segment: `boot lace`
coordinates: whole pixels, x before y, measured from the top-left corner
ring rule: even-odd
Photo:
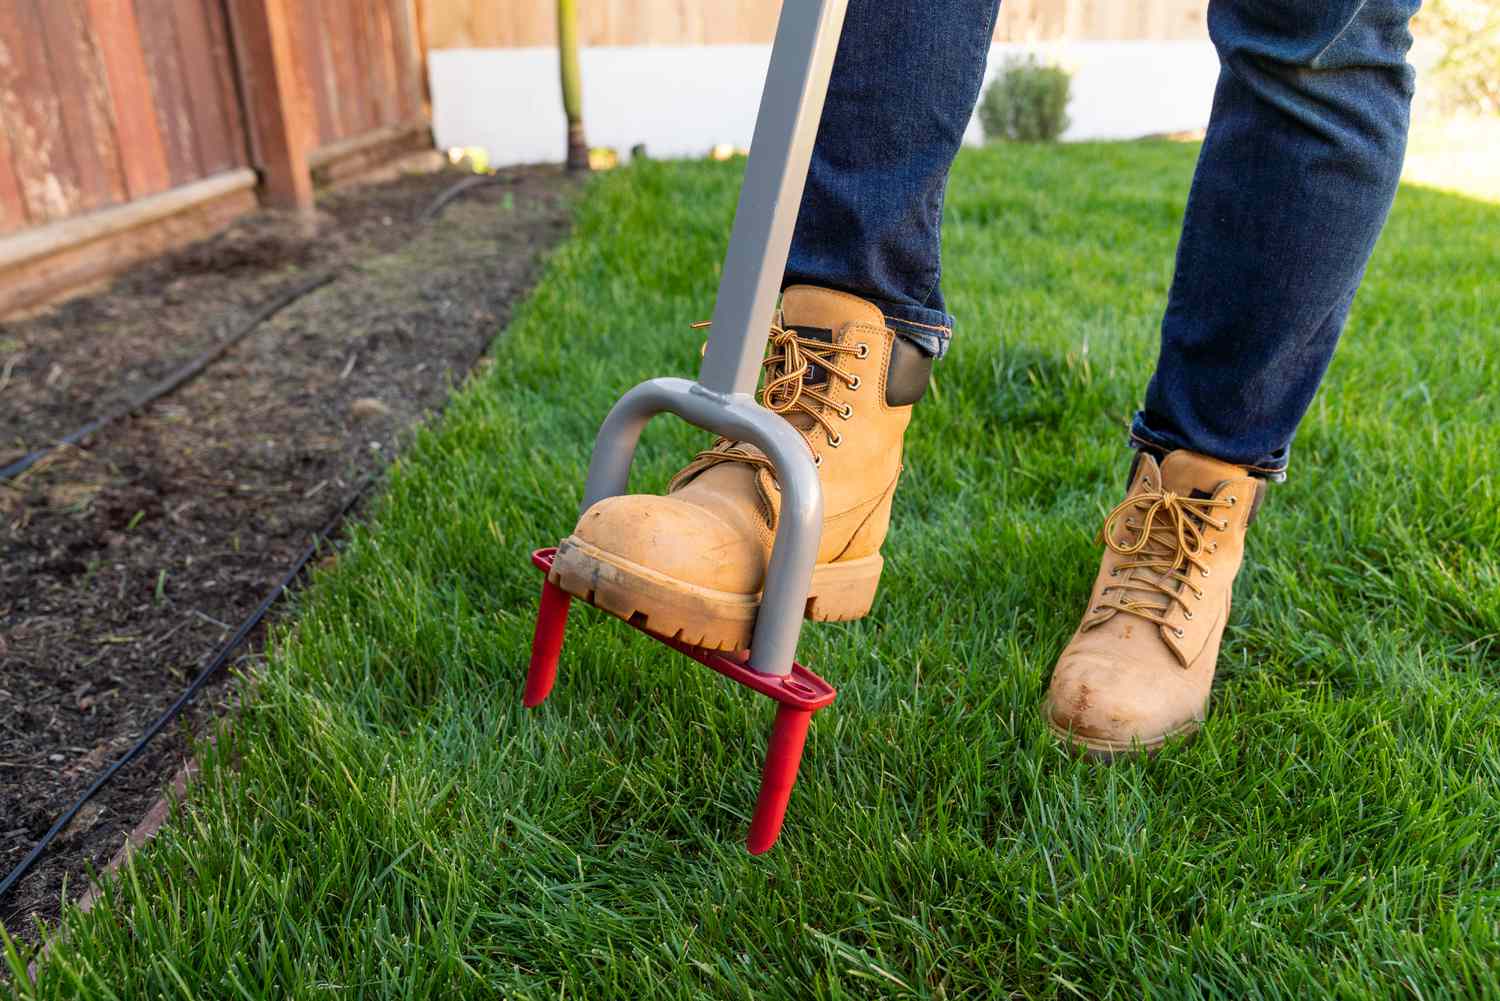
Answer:
[[[771,325],[768,353],[762,364],[765,382],[756,396],[763,407],[785,417],[795,414],[804,414],[822,429],[829,444],[836,448],[843,438],[829,419],[832,414],[847,420],[853,415],[852,406],[839,404],[818,387],[807,383],[806,376],[815,364],[828,374],[830,380],[837,378],[852,390],[860,388],[860,378],[840,368],[837,360],[842,356],[865,357],[868,345],[842,345],[798,336],[794,330],[784,328],[779,321]],[[775,472],[769,459],[746,444],[719,438],[712,447],[697,454],[694,460],[740,461]],[[710,320],[691,324],[693,329],[705,329],[711,325]],[[821,466],[822,456],[814,449],[814,463]]]
[[[1201,599],[1205,591],[1192,579],[1195,573],[1204,578],[1211,575],[1206,556],[1217,549],[1217,543],[1207,543],[1204,536],[1205,525],[1221,531],[1228,528],[1228,519],[1215,521],[1213,511],[1234,506],[1238,498],[1220,499],[1191,497],[1151,487],[1132,495],[1109,512],[1100,534],[1108,548],[1121,556],[1136,557],[1117,564],[1112,574],[1123,578],[1123,583],[1106,587],[1096,612],[1111,608],[1172,629],[1179,638],[1185,631],[1170,624],[1168,617],[1174,603],[1181,605],[1188,620],[1194,616],[1187,595]],[[1139,526],[1131,515],[1143,511]]]

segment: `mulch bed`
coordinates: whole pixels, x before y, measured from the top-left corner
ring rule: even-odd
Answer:
[[[278,293],[325,270],[338,277],[269,320],[199,377],[134,417],[102,430],[80,448],[60,450],[0,489],[0,877],[11,869],[99,772],[130,747],[257,603],[364,477],[390,460],[408,427],[440,406],[507,319],[509,309],[535,280],[543,254],[565,234],[574,184],[555,169],[505,171],[496,183],[468,191],[429,223],[419,217],[435,196],[463,175],[445,171],[349,190],[322,198],[315,236],[295,219],[259,212],[218,237],[133,269],[103,291],[0,326],[0,467],[111,410],[221,338]],[[192,740],[233,704],[233,682],[226,671],[150,749],[94,798],[26,879],[0,905],[0,924],[29,937],[86,887],[88,869],[104,866],[189,752]],[[252,644],[240,652],[240,671],[259,649]]]

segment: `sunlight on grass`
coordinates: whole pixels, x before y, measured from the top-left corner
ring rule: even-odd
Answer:
[[[497,344],[494,363],[404,455],[365,529],[303,599],[232,735],[213,750],[193,801],[91,914],[69,917],[66,942],[42,966],[36,997],[849,998],[1127,997],[1480,996],[1500,994],[1500,698],[1500,381],[1493,277],[1500,272],[1500,208],[1425,190],[1403,190],[1330,375],[1294,451],[1291,481],[1274,489],[1253,531],[1209,722],[1199,740],[1148,761],[1103,769],[1069,759],[1046,734],[1036,707],[1098,565],[1093,535],[1125,478],[1124,428],[1149,373],[1195,146],[1147,142],[965,151],[947,197],[947,285],[959,336],[914,424],[881,598],[866,621],[808,628],[801,656],[841,689],[838,703],[817,718],[781,845],[758,860],[740,847],[771,707],[589,608],[575,611],[558,690],[542,710],[525,714],[519,702],[539,579],[525,555],[571,529],[593,432],[612,400],[643,377],[694,372],[701,338],[685,324],[708,316],[738,182],[738,165],[641,163],[596,180],[542,283]],[[707,436],[664,417],[647,429],[635,485],[655,491]]]

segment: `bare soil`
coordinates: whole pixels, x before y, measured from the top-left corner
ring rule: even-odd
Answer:
[[[0,467],[115,408],[224,336],[280,292],[325,270],[337,277],[266,322],[199,377],[136,416],[103,429],[81,447],[60,450],[0,489],[0,876],[9,871],[102,769],[129,748],[253,608],[364,477],[390,460],[408,428],[442,405],[454,383],[475,364],[566,229],[574,185],[557,169],[505,171],[495,183],[467,191],[430,223],[420,218],[435,196],[464,175],[438,172],[345,191],[322,198],[316,228],[274,213],[256,213],[218,237],[131,270],[106,290],[0,326]],[[232,673],[226,671],[152,747],[95,797],[26,879],[0,905],[0,922],[16,934],[49,920],[114,853],[188,753],[193,739],[233,704]],[[240,671],[259,647],[242,649]]]

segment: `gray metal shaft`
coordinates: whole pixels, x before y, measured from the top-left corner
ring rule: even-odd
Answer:
[[[790,671],[800,634],[811,577],[821,539],[823,502],[819,478],[807,443],[789,423],[740,394],[717,394],[691,381],[678,378],[657,378],[637,385],[614,405],[598,432],[585,486],[584,511],[600,500],[625,493],[636,447],[645,424],[656,414],[669,411],[706,430],[759,447],[774,464],[781,493],[780,515],[763,586],[763,595],[752,638],[750,667],[764,674],[785,675]]]
[[[775,302],[778,296],[848,0],[784,0],[712,320],[712,331],[697,381],[714,392],[754,394]]]
[[[671,412],[706,430],[759,447],[775,468],[781,495],[780,513],[752,639],[750,667],[762,673],[785,676],[793,664],[822,530],[822,491],[811,452],[801,435],[781,417],[754,403],[755,391],[846,10],[848,0],[784,0],[714,312],[712,328],[698,382],[662,377],[633,387],[610,411],[597,435],[585,489],[583,511],[603,499],[625,493],[636,448],[646,423],[659,412]]]

